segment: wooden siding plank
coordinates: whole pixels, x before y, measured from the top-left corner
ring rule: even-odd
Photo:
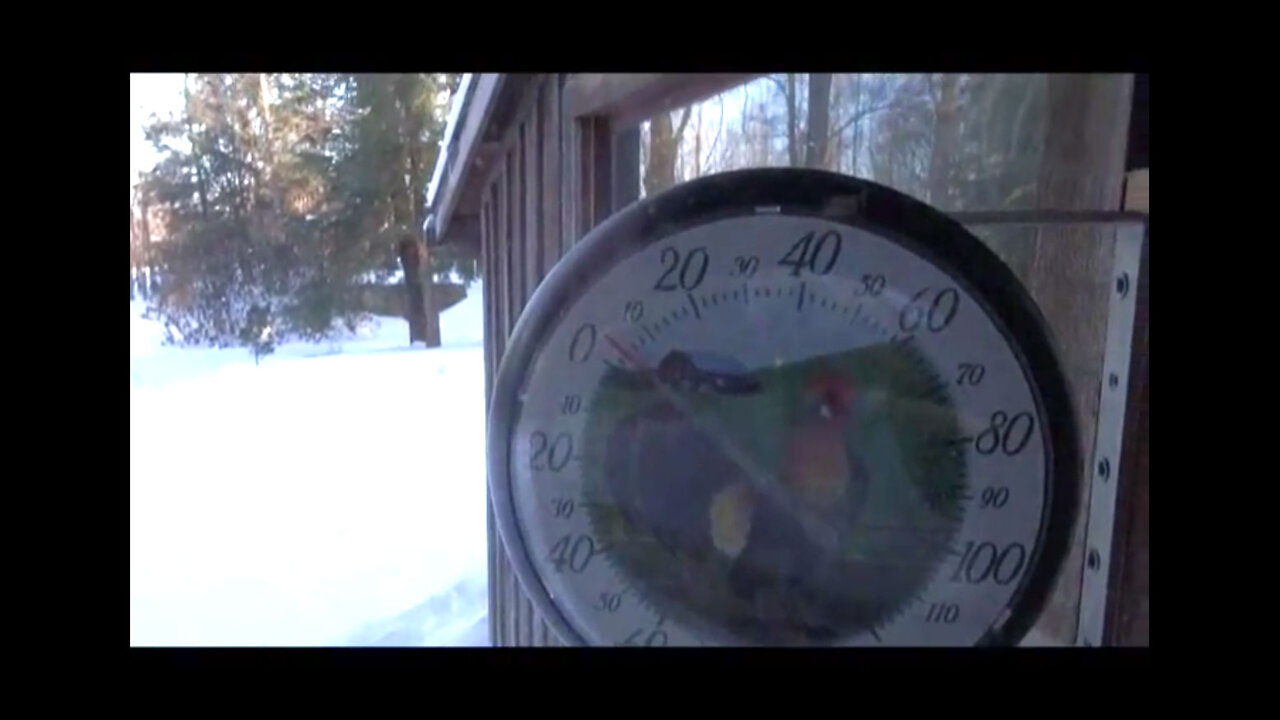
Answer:
[[[540,276],[545,276],[560,258],[561,236],[561,185],[562,169],[560,159],[561,144],[560,101],[560,75],[551,75],[546,78],[538,109],[542,142],[539,148],[539,165],[542,170],[540,186],[542,215]]]
[[[523,266],[525,277],[524,300],[528,301],[542,277],[541,212],[541,191],[539,159],[541,147],[540,129],[537,98],[541,93],[539,82],[530,90],[534,96],[524,128],[522,143],[524,191],[524,245],[526,253]]]

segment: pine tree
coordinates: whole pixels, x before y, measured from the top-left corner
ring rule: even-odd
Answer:
[[[400,241],[409,236],[422,251],[423,311],[428,329],[435,314],[427,311],[432,273],[460,269],[464,277],[475,268],[474,258],[447,255],[439,262],[428,256],[421,239],[423,195],[437,155],[449,89],[457,87],[458,78],[428,75],[254,74],[196,74],[186,77],[186,104],[179,117],[155,120],[146,133],[163,158],[141,185],[139,204],[161,208],[167,220],[150,259],[163,281],[152,303],[176,342],[218,345],[252,344],[258,307],[272,307],[273,342],[293,338],[317,341],[357,325],[364,313],[359,288],[370,279],[387,281],[397,269]]]

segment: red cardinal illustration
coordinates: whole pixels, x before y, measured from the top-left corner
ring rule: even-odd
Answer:
[[[854,392],[851,382],[840,374],[820,374],[810,380],[806,387],[800,416],[790,431],[781,481],[817,512],[836,515],[846,524],[858,514],[865,499],[869,478],[865,467],[848,441],[854,422]]]

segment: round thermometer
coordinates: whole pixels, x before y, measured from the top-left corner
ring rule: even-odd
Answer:
[[[502,540],[524,590],[566,644],[611,646],[931,646],[1016,644],[1034,621],[1063,560],[1075,512],[1080,454],[1067,386],[1044,321],[1013,273],[976,238],[944,214],[889,188],[847,176],[811,170],[758,169],[701,178],[632,205],[594,229],[558,263],[534,294],[509,340],[492,395],[487,441],[491,495]]]

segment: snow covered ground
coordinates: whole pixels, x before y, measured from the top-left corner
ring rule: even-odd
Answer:
[[[247,349],[182,349],[162,346],[159,324],[142,318],[143,303],[130,303],[130,367],[130,632],[132,645],[400,645],[488,645],[484,465],[484,417],[481,289],[477,282],[463,302],[442,314],[443,349],[409,348],[407,323],[387,317],[340,343],[284,345],[256,366]]]

